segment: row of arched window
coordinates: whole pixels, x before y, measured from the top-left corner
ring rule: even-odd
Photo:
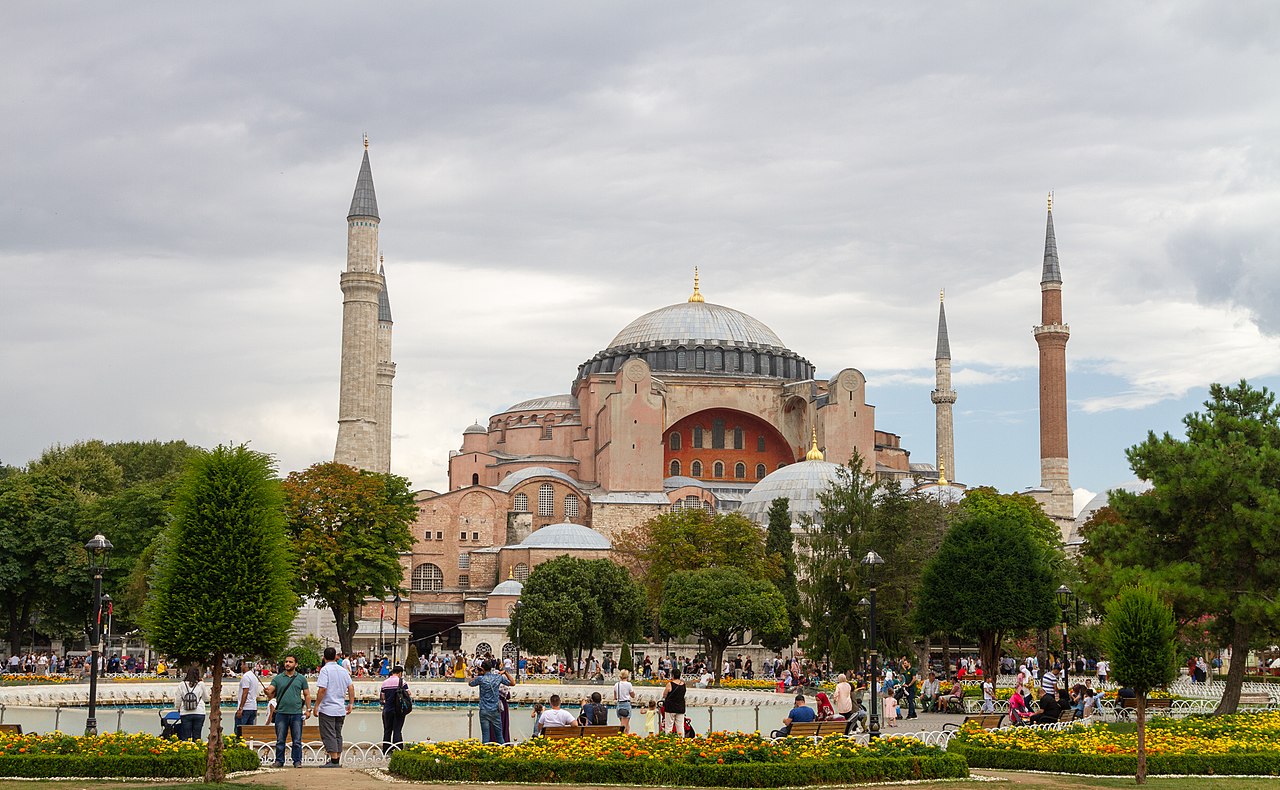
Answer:
[[[710,477],[723,480],[726,476],[726,467],[723,461],[715,461],[711,467]],[[689,470],[689,476],[702,479],[704,471],[703,463],[699,460],[695,460],[690,463]],[[733,468],[733,479],[742,480],[747,479],[747,464],[738,461]],[[669,476],[681,476],[681,461],[673,458],[669,465]],[[755,464],[754,473],[754,479],[758,480],[764,478],[768,473],[768,469],[764,463]],[[779,469],[786,465],[783,461],[777,465]]]
[[[735,427],[727,434],[724,420],[720,419],[712,420],[710,449],[726,449],[726,439],[731,437],[732,449],[741,450],[745,448],[745,431],[740,427]],[[706,430],[701,426],[694,426],[691,432],[691,448],[698,449],[706,446]],[[669,446],[672,451],[681,451],[683,442],[682,434],[678,431],[672,431],[669,436]],[[766,448],[766,440],[764,435],[757,435],[756,448],[757,452],[764,452]]]
[[[705,370],[757,374],[793,379],[811,378],[815,372],[813,366],[793,356],[748,350],[733,349],[729,350],[696,348],[692,349],[677,348],[673,350],[653,350],[641,354],[652,370]],[[635,355],[628,353],[594,359],[580,367],[579,378],[592,373],[616,371]]]
[[[554,516],[554,487],[548,483],[544,483],[539,487],[538,496],[538,515],[547,517]],[[564,499],[564,512],[566,520],[573,520],[578,518],[580,513],[580,499],[575,493],[567,493]],[[514,496],[513,507],[518,512],[529,512],[529,496],[524,493],[518,493]]]
[[[415,566],[411,574],[411,592],[438,592],[444,590],[444,575],[442,569],[436,564],[428,562]],[[512,570],[512,577],[523,583],[529,577],[529,566],[525,563],[517,563]],[[469,587],[469,574],[460,574],[459,583],[461,587]],[[460,566],[469,569],[469,563],[465,566],[460,561]]]

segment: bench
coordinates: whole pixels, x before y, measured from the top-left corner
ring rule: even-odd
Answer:
[[[0,733],[11,733],[19,735],[23,735],[22,724],[0,724]]]
[[[1075,721],[1076,712],[1074,708],[1065,708],[1060,714],[1058,723],[1070,723]]]
[[[1245,693],[1241,692],[1239,699],[1239,705],[1268,705],[1272,703],[1269,694],[1263,692]]]
[[[998,729],[1002,724],[1005,714],[1004,713],[993,714],[967,715],[960,724],[950,723],[943,724],[943,729],[945,732],[948,728],[959,729],[972,722],[977,723],[980,728],[985,729]]]
[[[620,735],[624,732],[622,725],[595,725],[593,726],[561,726],[547,727],[543,729],[542,735],[550,739],[581,738],[596,738]]]
[[[277,740],[276,731],[274,725],[244,725],[241,729],[241,737],[246,741],[255,741],[260,743],[275,744]],[[302,743],[317,743],[321,742],[320,730],[318,725],[303,725],[302,730]],[[286,744],[291,741],[286,731]]]
[[[818,737],[837,734],[842,735],[846,734],[850,722],[845,720],[831,720],[818,722],[797,722],[792,724],[786,736],[781,736],[781,730],[775,730],[771,733],[771,737]]]
[[[1136,698],[1120,698],[1115,710],[1117,719],[1122,718],[1128,720],[1136,709]],[[1145,710],[1149,713],[1157,711],[1167,713],[1171,711],[1173,700],[1168,698],[1160,699],[1150,699],[1146,699]]]

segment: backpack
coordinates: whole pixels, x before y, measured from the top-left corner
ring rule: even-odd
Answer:
[[[181,700],[183,710],[188,712],[197,710],[199,702],[199,698],[194,690],[195,686],[188,685],[186,693],[182,695]]]
[[[590,724],[594,726],[604,726],[608,724],[608,709],[602,704],[596,704],[592,711]]]
[[[413,708],[413,700],[408,686],[402,681],[396,692],[394,703],[396,711],[403,717],[412,712]]]

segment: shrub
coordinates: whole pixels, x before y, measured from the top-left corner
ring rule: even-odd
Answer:
[[[204,776],[208,758],[202,747],[199,751],[189,750],[176,753],[158,754],[60,754],[40,753],[36,754],[0,755],[0,776],[28,778],[73,777],[183,778]],[[260,763],[258,755],[249,748],[236,747],[226,749],[223,754],[226,771],[256,770]]]

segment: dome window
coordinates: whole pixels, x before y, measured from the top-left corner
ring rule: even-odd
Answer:
[[[540,486],[539,491],[538,516],[552,516],[554,513],[554,496],[552,484],[545,483]]]

